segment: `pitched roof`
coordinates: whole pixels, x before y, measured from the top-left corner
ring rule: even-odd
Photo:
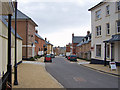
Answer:
[[[41,39],[44,40],[39,34],[35,33],[36,36]]]
[[[37,26],[38,26],[32,19],[19,10],[17,10],[17,20],[30,20]],[[15,18],[15,11],[13,15],[13,16],[10,18],[14,20]],[[8,16],[5,16],[5,19],[8,19]]]
[[[82,36],[75,36],[72,38],[73,42],[74,43],[80,43],[84,37]]]
[[[0,20],[7,26],[5,27],[8,27],[8,23],[3,16],[0,16]],[[11,26],[11,31],[15,36],[15,31]],[[17,38],[18,38],[22,40],[23,40],[18,34],[17,32]]]
[[[84,44],[86,44],[90,42],[91,40],[91,38],[89,40],[82,42],[84,41],[82,41],[77,45],[78,47]],[[91,34],[87,35],[82,39],[82,40],[88,37],[92,37],[91,36]]]
[[[44,42],[47,44],[53,45],[52,44],[46,41]]]

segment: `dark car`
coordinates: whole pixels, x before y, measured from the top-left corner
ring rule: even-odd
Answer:
[[[55,58],[55,55],[53,54],[50,55],[52,56],[50,57]]]
[[[77,61],[77,56],[75,55],[70,55],[68,60],[73,61]]]
[[[51,55],[46,55],[44,61],[45,62],[52,62],[52,60]]]

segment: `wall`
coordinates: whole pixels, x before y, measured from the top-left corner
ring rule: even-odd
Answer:
[[[116,34],[116,20],[118,20],[118,13],[116,13],[116,7],[114,2],[110,3],[109,1],[108,3],[106,3],[103,5],[91,11],[91,16],[92,30],[92,40],[91,44],[92,42],[91,46],[94,47],[94,51],[93,49],[91,58],[102,60],[104,60],[104,45],[103,41],[108,40],[112,37],[112,35]],[[101,44],[101,57],[96,57],[96,46],[97,44]],[[101,13],[102,11],[101,16],[102,18],[100,20],[96,20],[95,15],[96,13],[95,12],[99,10],[101,9]],[[97,37],[96,34],[96,26],[98,26],[101,25],[101,36]],[[110,23],[110,35],[106,35],[106,23]],[[109,5],[110,5],[110,16],[106,16],[106,6]],[[108,60],[110,60],[109,58]]]

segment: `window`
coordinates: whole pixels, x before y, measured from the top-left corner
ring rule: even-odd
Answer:
[[[118,21],[117,22],[117,32],[120,33],[120,20]]]
[[[101,35],[101,26],[97,26],[96,29],[96,35],[99,36]]]
[[[117,11],[120,11],[120,1],[118,2],[117,3]]]
[[[109,15],[110,13],[110,9],[109,5],[107,6],[106,7],[106,15]]]
[[[108,22],[106,25],[107,31],[107,35],[111,34],[110,33],[110,24]]]
[[[101,57],[101,45],[96,45],[96,56]]]
[[[107,48],[107,58],[110,58],[110,45],[108,43]]]
[[[100,10],[96,12],[96,19],[100,19],[101,17],[101,10]]]

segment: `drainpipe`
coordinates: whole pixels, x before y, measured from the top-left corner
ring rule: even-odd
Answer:
[[[106,49],[107,43],[105,41],[105,48],[104,46],[105,50],[104,54],[105,52],[104,59],[104,66],[108,65],[106,63]]]
[[[14,85],[18,85],[17,74],[17,0],[15,2],[15,59],[14,72]]]
[[[9,14],[8,17],[8,61],[7,70],[9,74],[8,79],[8,81],[11,86],[12,89],[12,71],[11,58],[11,16],[13,15]]]

